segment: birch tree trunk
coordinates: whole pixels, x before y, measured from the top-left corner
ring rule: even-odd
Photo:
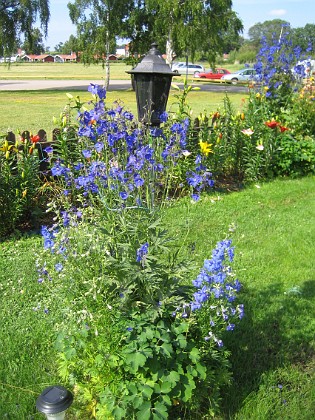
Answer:
[[[166,61],[171,67],[174,55],[173,43],[171,38],[171,34],[169,33],[166,43]]]
[[[110,71],[109,52],[109,44],[110,46],[109,39],[109,33],[110,32],[106,31],[106,38],[105,55],[106,53],[105,62],[105,73],[104,86],[106,90],[108,90],[110,79]]]

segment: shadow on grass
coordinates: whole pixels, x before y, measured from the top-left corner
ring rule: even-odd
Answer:
[[[233,373],[233,385],[223,391],[222,395],[223,399],[222,404],[224,418],[229,419],[240,409],[245,398],[251,393],[258,389],[263,373],[290,364],[297,364],[303,368],[314,356],[315,352],[314,331],[314,314],[315,280],[308,280],[298,286],[284,292],[282,284],[275,284],[259,290],[250,289],[246,290],[242,297],[245,308],[246,316],[233,335],[227,334],[225,344],[232,354],[230,359]]]

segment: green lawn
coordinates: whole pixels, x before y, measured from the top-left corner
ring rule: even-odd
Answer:
[[[176,203],[165,212],[164,219],[171,232],[177,235],[183,258],[193,259],[201,266],[204,259],[209,257],[216,242],[226,237],[232,238],[235,246],[237,278],[244,284],[241,299],[244,303],[246,316],[234,332],[228,334],[224,341],[232,353],[231,362],[234,379],[232,386],[223,392],[222,411],[221,419],[263,420],[296,419],[310,420],[314,417],[315,374],[315,274],[314,270],[315,204],[315,176],[294,180],[278,180],[268,183],[251,186],[239,192],[227,193],[218,190],[193,205],[187,197]],[[2,322],[0,328],[0,389],[1,395],[0,418],[25,419],[39,419],[34,406],[36,397],[44,387],[58,381],[54,365],[53,337],[50,332],[54,323],[54,313],[42,316],[40,288],[37,283],[35,261],[41,254],[40,238],[35,235],[6,241],[0,244],[0,311]]]
[[[0,134],[10,131],[14,132],[28,130],[34,133],[43,128],[47,133],[51,133],[54,127],[53,121],[53,117],[58,117],[69,100],[66,95],[67,91],[50,91],[0,91],[0,112],[1,116],[0,125]],[[198,91],[191,91],[188,97],[188,101],[193,111],[193,116],[197,117],[202,112],[215,112],[223,103],[224,93],[204,92]],[[137,110],[135,92],[131,91],[109,91],[107,94],[107,105],[110,106],[113,102],[118,100],[123,103],[126,109],[130,110],[136,115]],[[234,93],[229,96],[236,109],[241,108],[244,99],[247,98],[247,94]],[[168,110],[176,111],[177,107],[177,100],[175,96],[179,92],[171,88],[168,104]],[[84,91],[70,92],[74,96],[79,95],[82,101],[86,102],[91,100],[90,92]]]
[[[105,76],[105,70],[101,64],[97,64],[85,65],[81,63],[11,63],[10,66],[4,64],[0,64],[0,80],[11,79],[65,79],[98,80]],[[122,62],[110,62],[110,74],[112,79],[129,80],[131,76],[125,72],[131,70],[132,67]],[[227,68],[231,71],[242,67],[238,65],[228,65]],[[209,65],[202,63],[208,69]]]
[[[44,91],[0,91],[0,111],[1,115],[0,126],[0,134],[9,131],[17,132],[27,130],[34,133],[43,128],[48,134],[48,139],[54,127],[53,117],[58,117],[68,102],[67,90],[48,90]],[[101,65],[93,65],[87,66],[80,63],[14,63],[9,67],[4,64],[0,64],[0,80],[13,79],[79,79],[88,81],[101,80],[105,76],[105,71]],[[225,93],[203,92],[196,90],[189,93],[188,100],[195,118],[202,112],[215,112],[222,104]],[[137,110],[135,92],[127,90],[125,91],[108,91],[107,96],[107,105],[109,106],[115,101],[121,101],[127,109],[136,114]],[[132,67],[121,62],[112,62],[110,72],[111,80],[120,79],[128,80],[131,76],[126,73]],[[240,109],[248,95],[237,93],[228,93],[235,108]],[[171,89],[167,110],[175,111],[178,91]],[[83,101],[90,101],[91,95],[86,91],[71,92],[75,95],[79,95]],[[183,82],[182,78],[174,78],[172,82]]]

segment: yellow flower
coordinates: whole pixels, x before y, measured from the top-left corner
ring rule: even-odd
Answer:
[[[6,159],[8,159],[10,154],[11,149],[12,150],[16,151],[17,150],[14,145],[9,145],[8,141],[6,140],[5,140],[2,147],[0,147],[0,151],[3,151],[5,153]]]
[[[204,142],[200,140],[199,144],[201,149],[201,152],[206,156],[208,156],[209,153],[213,153],[213,151],[211,149],[212,144],[210,144],[206,142]]]

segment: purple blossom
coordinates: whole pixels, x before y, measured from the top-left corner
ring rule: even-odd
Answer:
[[[104,147],[104,143],[100,142],[96,142],[98,143],[95,143],[94,147],[97,152],[100,153],[102,152],[100,151],[102,151]]]
[[[120,197],[122,200],[126,200],[128,197],[128,193],[124,191],[123,191],[119,193]]]
[[[57,263],[56,265],[55,263],[55,268],[56,272],[61,272],[63,268],[63,267],[62,263]]]
[[[136,261],[139,262],[143,262],[145,258],[145,257],[148,253],[149,244],[147,242],[140,246],[141,247],[137,250],[137,254]]]
[[[90,150],[84,149],[86,150],[82,150],[82,153],[84,157],[88,159],[89,158],[91,158],[92,154]]]

